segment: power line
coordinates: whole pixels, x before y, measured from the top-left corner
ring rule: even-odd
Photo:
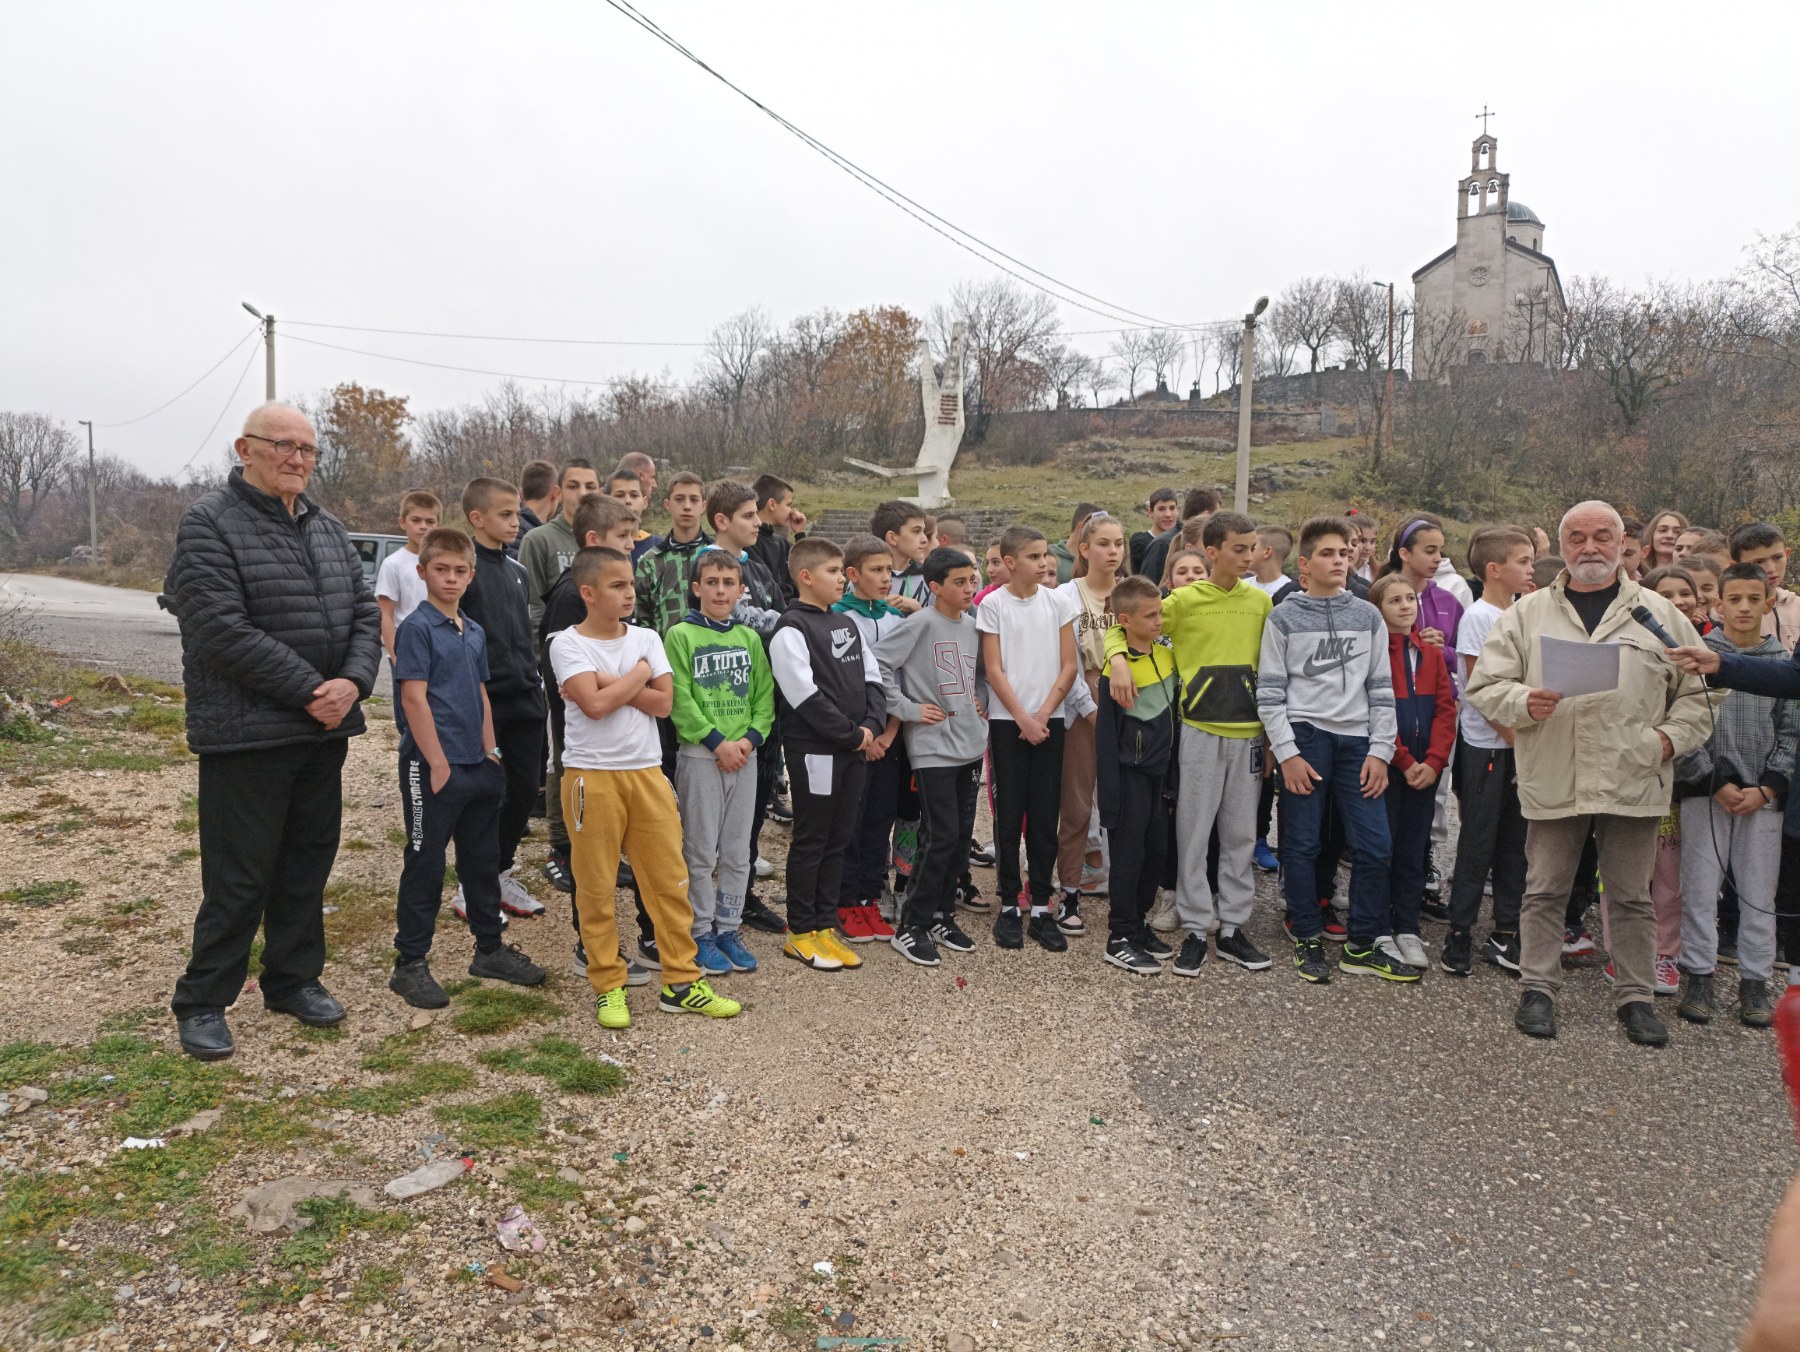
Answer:
[[[362,356],[445,370],[513,379],[568,385],[584,385],[593,386],[603,384],[604,380],[557,377],[467,367],[353,348],[278,332],[278,340],[285,342],[296,342]]]
[[[94,423],[95,428],[117,428],[131,425],[145,420],[166,409],[190,393],[202,383],[240,348],[245,341],[261,330],[259,325],[251,328],[217,361],[192,383],[171,399],[149,412],[134,419],[109,423]]]
[[[285,325],[344,331],[496,342],[631,347],[703,348],[708,345],[702,342],[645,341],[493,335],[422,331],[286,320]]]
[[[258,350],[253,347],[246,363],[225,404],[195,451],[177,472],[177,477],[185,473],[210,442],[211,438],[229,411],[258,355]]]
[[[815,138],[721,74],[625,0],[605,0],[608,5],[751,104],[814,151],[907,214],[961,248],[1029,286],[1074,307],[1136,328],[1145,324],[1155,327],[1185,329],[1195,326],[1170,323],[1108,301],[1081,290],[999,249],[912,199]],[[1001,264],[966,241],[1070,292],[1106,308],[1099,309],[1067,296]]]

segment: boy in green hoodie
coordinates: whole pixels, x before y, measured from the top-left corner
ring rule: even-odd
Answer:
[[[1261,724],[1256,705],[1256,678],[1264,624],[1272,608],[1268,595],[1243,580],[1253,565],[1259,542],[1254,523],[1238,512],[1218,512],[1206,524],[1202,539],[1212,570],[1209,578],[1176,589],[1162,603],[1162,634],[1171,642],[1182,685],[1179,705],[1183,722],[1178,756],[1181,787],[1176,809],[1179,850],[1177,911],[1185,937],[1171,970],[1177,975],[1198,977],[1207,956],[1209,932],[1217,922],[1219,956],[1249,970],[1265,970],[1271,962],[1241,930],[1251,917],[1254,895],[1253,858],[1257,801],[1261,783]],[[1122,709],[1130,709],[1137,693],[1127,661],[1128,641],[1123,629],[1115,625],[1106,636],[1111,697]],[[1216,828],[1219,841],[1217,904],[1206,877],[1208,844]]]
[[[672,717],[679,746],[674,769],[698,965],[707,977],[756,970],[758,962],[741,940],[740,930],[750,870],[749,843],[757,778],[757,756],[774,720],[774,680],[761,639],[748,627],[731,617],[743,590],[742,565],[729,552],[712,546],[694,556],[691,585],[696,607],[668,630],[664,643],[672,674]]]

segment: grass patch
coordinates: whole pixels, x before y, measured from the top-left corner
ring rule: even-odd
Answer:
[[[182,704],[150,698],[136,701],[125,725],[133,730],[165,738],[176,738],[185,734],[185,710]]]
[[[183,1271],[204,1279],[212,1279],[245,1270],[252,1264],[253,1258],[249,1244],[237,1238],[222,1224],[203,1214],[191,1213],[183,1223],[175,1256]]]
[[[482,1053],[477,1059],[484,1065],[504,1073],[542,1075],[567,1092],[590,1094],[605,1094],[624,1086],[626,1076],[618,1067],[589,1058],[575,1042],[554,1035],[541,1038],[532,1044],[529,1052],[519,1048],[503,1048]]]
[[[386,1300],[399,1286],[402,1280],[402,1273],[396,1269],[379,1266],[373,1266],[361,1270],[352,1286],[350,1299],[353,1304],[359,1306],[371,1305]]]
[[[44,908],[65,903],[79,896],[84,886],[76,880],[61,880],[26,884],[0,892],[0,903],[12,903],[31,908]]]
[[[354,1111],[390,1115],[405,1111],[429,1099],[469,1089],[477,1082],[476,1073],[468,1067],[447,1062],[410,1063],[399,1077],[374,1086],[341,1091],[331,1099]],[[375,1059],[385,1066],[394,1063],[387,1055],[365,1059],[365,1066]]]
[[[284,1243],[277,1253],[277,1262],[290,1268],[313,1272],[325,1266],[335,1245],[353,1231],[368,1231],[392,1234],[403,1233],[412,1227],[412,1217],[403,1210],[374,1211],[363,1208],[346,1198],[313,1198],[298,1205],[295,1211],[313,1222]]]
[[[97,954],[110,949],[114,942],[111,935],[103,933],[91,933],[77,936],[61,942],[59,946],[62,950],[73,955],[86,956]]]
[[[391,943],[395,922],[395,899],[392,887],[340,880],[329,883],[324,893],[324,904],[337,907],[336,912],[324,916],[328,946],[333,953],[341,953],[373,941]]]
[[[0,1302],[16,1303],[24,1300],[50,1285],[61,1260],[49,1243],[38,1241],[0,1242]]]
[[[473,1104],[436,1107],[434,1114],[438,1120],[458,1128],[466,1145],[490,1148],[531,1144],[541,1133],[542,1113],[537,1095],[522,1090]]]
[[[466,985],[459,983],[452,1000],[457,1009],[450,1022],[455,1030],[466,1034],[483,1035],[507,1032],[528,1020],[563,1017],[567,1011],[544,995],[511,987],[483,986],[472,982]]]
[[[63,1067],[67,1059],[66,1054],[48,1042],[16,1041],[0,1046],[0,1090],[27,1084],[40,1084]]]
[[[408,835],[402,828],[395,827],[389,829],[386,835],[387,842],[392,846],[403,847],[408,844]]]
[[[177,810],[176,830],[184,834],[196,834],[198,830],[198,803],[197,794],[182,794]]]
[[[534,1165],[526,1164],[512,1167],[506,1174],[508,1194],[528,1209],[558,1206],[565,1202],[580,1199],[582,1191],[581,1185],[567,1181]]]
[[[239,1303],[239,1309],[245,1313],[259,1313],[274,1308],[296,1304],[307,1295],[317,1293],[321,1288],[320,1282],[310,1276],[283,1282],[261,1282],[247,1288]]]
[[[62,1340],[91,1332],[108,1322],[113,1310],[113,1304],[89,1286],[79,1286],[57,1293],[39,1312],[34,1322],[37,1331],[51,1339]]]
[[[152,1136],[207,1108],[219,1106],[236,1078],[234,1074],[178,1054],[167,1053],[138,1035],[106,1034],[94,1043],[87,1060],[91,1072],[54,1085],[51,1100],[58,1105],[85,1099],[120,1100],[113,1126],[125,1135]]]
[[[169,856],[169,862],[173,864],[185,863],[199,858],[200,850],[196,847],[183,847],[172,852]]]
[[[374,846],[366,839],[359,837],[352,837],[342,842],[341,849],[348,851],[359,852],[374,850]]]

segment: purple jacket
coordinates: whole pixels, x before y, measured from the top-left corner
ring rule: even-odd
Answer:
[[[1454,690],[1460,691],[1461,683],[1458,677],[1456,652],[1459,626],[1464,613],[1464,607],[1454,595],[1434,582],[1428,582],[1423,590],[1418,593],[1418,611],[1414,632],[1429,628],[1439,629],[1444,635],[1443,657],[1452,676]]]

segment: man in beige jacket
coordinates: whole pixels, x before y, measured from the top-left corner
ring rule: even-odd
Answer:
[[[1465,697],[1492,723],[1515,729],[1520,804],[1527,823],[1527,877],[1520,926],[1522,995],[1514,1022],[1521,1032],[1544,1039],[1556,1036],[1554,997],[1560,986],[1564,912],[1585,840],[1593,829],[1610,919],[1617,1013],[1631,1041],[1645,1045],[1665,1044],[1668,1031],[1652,1010],[1655,931],[1649,888],[1660,820],[1670,809],[1674,758],[1704,743],[1710,729],[1705,686],[1664,660],[1662,643],[1632,618],[1633,608],[1645,605],[1680,646],[1699,642],[1690,622],[1668,602],[1619,573],[1623,523],[1610,504],[1590,500],[1568,510],[1558,532],[1566,569],[1552,586],[1525,596],[1496,622],[1470,679]],[[1618,689],[1570,698],[1544,687],[1541,637],[1579,642],[1619,646]]]

